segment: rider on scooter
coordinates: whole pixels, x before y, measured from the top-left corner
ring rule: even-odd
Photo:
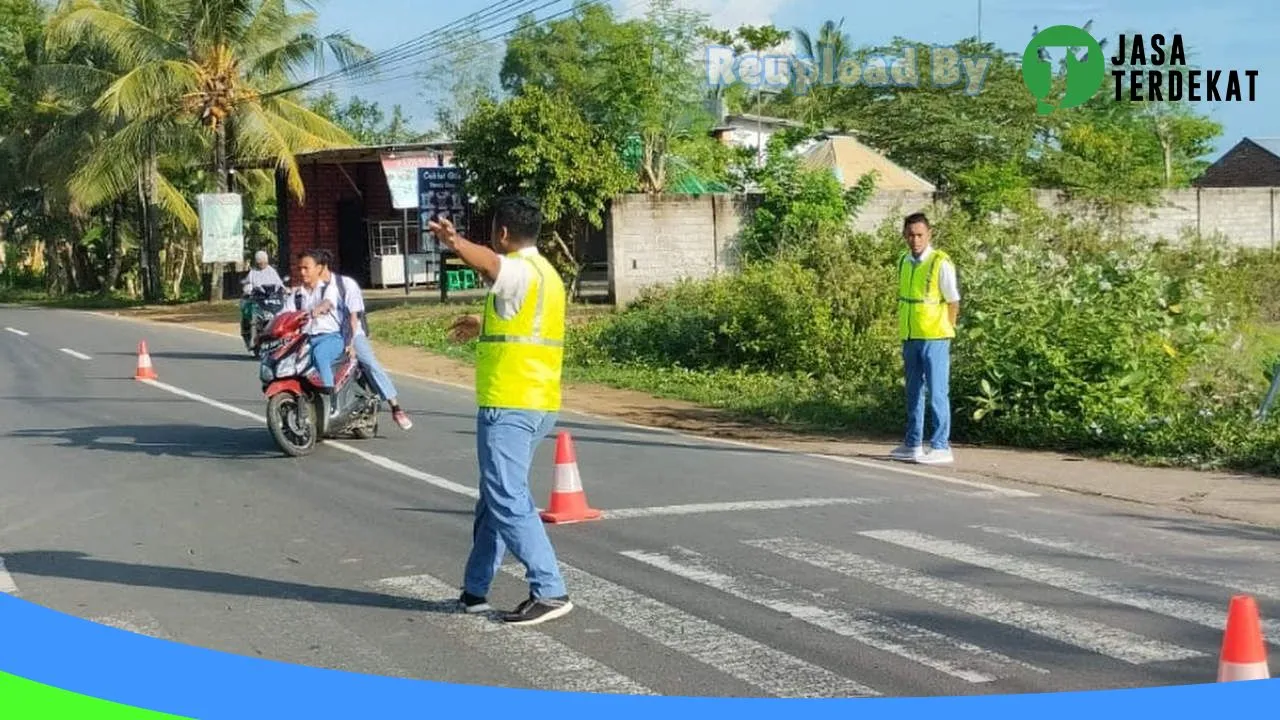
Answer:
[[[283,288],[285,284],[275,268],[269,264],[270,258],[267,252],[259,249],[255,254],[254,259],[255,263],[241,282],[242,286],[242,298],[240,303],[241,315],[241,336],[248,339],[253,315],[252,308],[252,294],[256,289],[277,286]]]
[[[305,251],[299,259],[299,271],[302,278],[303,286],[298,294],[302,301],[300,309],[308,311],[311,316],[304,331],[310,337],[312,357],[322,385],[319,391],[325,393],[333,393],[334,387],[333,365],[345,352],[352,353],[352,347],[345,344],[339,315],[340,301],[339,289],[335,283],[323,281],[330,259],[329,252],[322,249]]]

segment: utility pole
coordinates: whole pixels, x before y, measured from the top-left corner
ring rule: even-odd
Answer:
[[[982,0],[977,0],[978,21],[977,36],[978,42],[981,43],[982,41]]]

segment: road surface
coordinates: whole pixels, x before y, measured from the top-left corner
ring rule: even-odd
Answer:
[[[416,427],[404,434],[385,414],[379,438],[329,443],[305,460],[281,456],[267,434],[255,365],[234,337],[81,313],[0,306],[0,590],[99,623],[226,652],[359,672],[456,682],[601,692],[728,696],[913,696],[1082,690],[1213,681],[1229,597],[1238,591],[1257,594],[1270,640],[1280,640],[1280,540],[1276,533],[1044,490],[956,482],[925,467],[849,462],[705,440],[566,414],[559,427],[571,432],[589,502],[607,513],[601,522],[550,527],[578,611],[536,628],[514,628],[452,611],[469,542],[475,490],[474,405],[466,390],[397,377]],[[504,609],[524,598],[521,572],[510,559],[490,598]],[[555,437],[539,448],[531,487],[541,505],[550,491]],[[133,381],[137,344],[146,339],[160,382]]]

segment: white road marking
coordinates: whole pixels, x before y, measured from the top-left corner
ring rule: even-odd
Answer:
[[[512,668],[540,689],[574,692],[652,695],[657,694],[597,660],[581,654],[536,628],[525,629],[509,626],[490,617],[464,614],[443,614],[454,612],[457,588],[430,575],[419,575],[383,579],[375,584],[386,589],[436,606],[424,614],[433,625],[497,663],[512,664]]]
[[[1082,618],[1067,616],[1048,609],[993,594],[971,586],[898,567],[831,547],[794,538],[742,541],[747,545],[876,585],[1031,632],[1071,645],[1137,665],[1201,657],[1205,654]]]
[[[651,598],[561,562],[561,570],[573,602],[591,610],[649,640],[691,657],[717,670],[778,697],[869,697],[881,694],[862,684],[763,644]],[[502,570],[512,577],[523,579],[523,568],[507,565]]]
[[[143,611],[130,611],[102,617],[90,618],[90,621],[100,625],[104,625],[132,633],[165,640],[173,640],[161,627],[154,617]]]
[[[89,356],[84,354],[77,351],[73,349],[65,348],[61,348],[60,351],[70,356],[83,360],[87,361],[93,359]]]
[[[1246,579],[1233,576],[1206,568],[1191,570],[1186,567],[1153,558],[1144,559],[1128,554],[1111,552],[1081,541],[1053,539],[1004,528],[979,525],[973,525],[974,529],[1031,544],[1093,558],[1122,564],[1133,568],[1224,588],[1237,593],[1246,592],[1280,599],[1280,586],[1261,579]]]
[[[985,683],[1000,679],[998,668],[1014,664],[1043,674],[1047,671],[972,644],[862,608],[844,609],[838,600],[756,572],[740,580],[731,576],[726,568],[693,551],[677,547],[672,552],[681,556],[678,560],[668,555],[641,551],[625,551],[622,555],[739,598],[800,619],[815,626],[972,683]],[[958,661],[945,657],[956,654],[970,654]]]
[[[1012,498],[1029,498],[1040,497],[1037,493],[970,480],[927,472],[895,467],[884,462],[865,461],[847,457],[814,453],[810,456],[831,461],[878,470],[895,472],[924,478],[936,481],[981,489],[992,494]]]
[[[801,498],[793,499],[704,503],[613,509],[603,511],[603,517],[610,519],[619,519],[724,512],[743,512],[844,505],[858,505],[879,503],[885,500],[878,498]]]
[[[20,336],[24,337],[29,336],[27,332],[14,328],[10,327],[6,327],[5,330],[10,333]]]
[[[474,498],[478,498],[478,490],[413,468],[385,457],[364,451],[341,442],[326,440],[323,445],[352,454],[380,467],[423,482],[448,491]],[[202,395],[154,380],[141,381],[176,395],[220,409],[233,414],[265,424],[266,420],[265,416],[206,397]]]
[[[0,593],[8,594],[15,596],[19,594],[17,585],[10,574],[7,571],[2,557],[0,557]]]
[[[860,535],[937,556],[989,569],[1056,588],[1131,607],[1219,630],[1225,621],[1227,605],[1218,607],[1202,602],[1180,599],[1107,581],[1082,573],[1076,573],[1045,564],[988,551],[977,547],[903,530],[862,531]],[[1264,634],[1279,642],[1280,622],[1263,620]]]
[[[976,488],[1002,497],[1015,498],[1027,498],[1040,497],[1037,493],[901,467],[901,463],[868,461],[819,453],[801,453],[769,445],[678,431],[668,428],[629,422],[583,410],[566,408],[566,416],[574,415],[596,421],[614,428],[628,428],[679,437],[693,442],[695,447],[711,444],[721,444],[771,452],[783,455],[796,455],[863,467],[874,470],[915,476],[945,483]],[[475,391],[473,386],[401,371],[387,370],[390,374],[448,388],[469,392]],[[175,328],[238,339],[238,335],[220,331],[177,325]],[[103,313],[90,313],[117,320],[137,323],[162,324],[142,318],[131,318]]]

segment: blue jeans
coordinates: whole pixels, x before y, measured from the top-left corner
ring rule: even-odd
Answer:
[[[477,451],[480,472],[479,499],[475,507],[472,549],[465,568],[464,588],[469,594],[485,597],[508,549],[525,567],[531,594],[535,597],[559,597],[567,594],[554,550],[529,492],[528,475],[535,448],[555,425],[557,414],[553,413],[481,407],[477,415]]]
[[[367,336],[363,334],[358,334],[354,337],[353,344],[358,361],[365,367],[371,379],[384,400],[390,400],[397,397],[396,389],[391,379],[377,360]]]
[[[951,417],[949,398],[950,340],[908,340],[903,343],[903,356],[906,378],[907,427],[904,444],[908,447],[921,447],[924,429],[925,391],[927,385],[930,414],[934,427],[930,442],[932,447],[939,450],[949,448]]]
[[[334,386],[333,364],[342,354],[344,347],[343,337],[341,333],[325,333],[311,336],[310,341],[313,361],[319,374],[323,385],[330,388]]]

